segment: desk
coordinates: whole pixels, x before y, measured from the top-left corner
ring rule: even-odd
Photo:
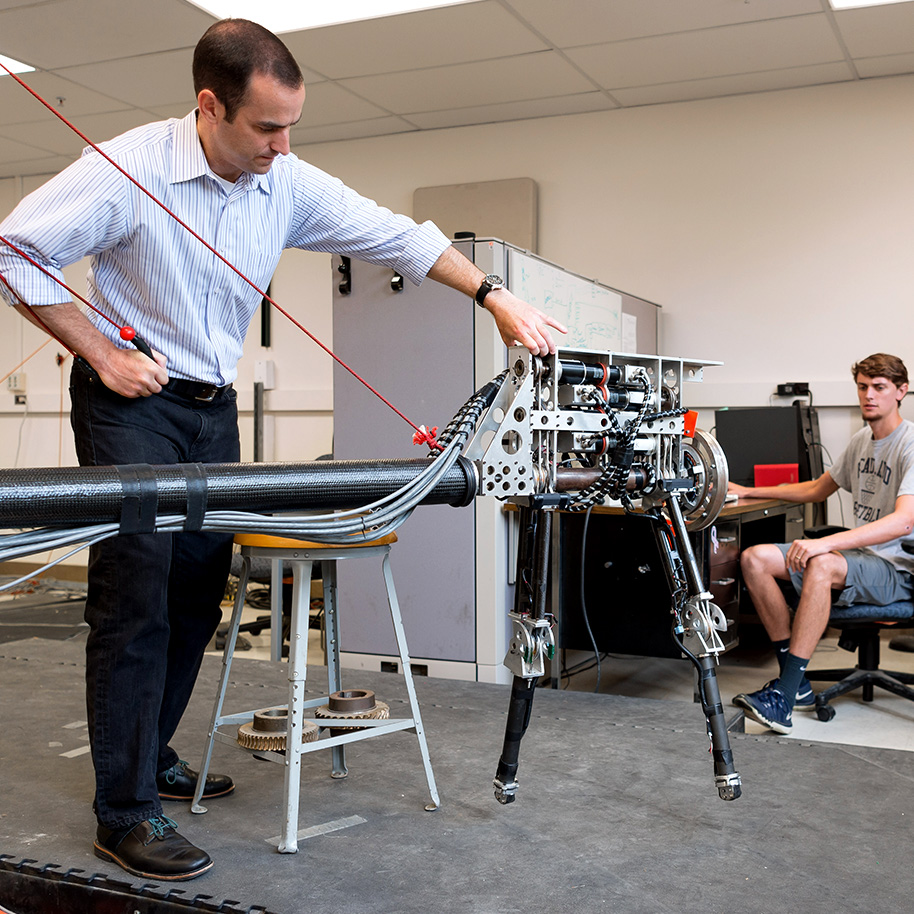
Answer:
[[[658,657],[678,657],[682,655],[670,635],[670,591],[659,557],[649,518],[626,514],[622,508],[600,508],[593,511],[588,525],[586,548],[581,552],[585,517],[561,512],[554,531],[551,602],[558,624],[557,647],[587,651],[593,650],[582,611],[582,570],[584,583],[583,599],[599,651]],[[773,499],[744,499],[725,505],[715,523],[690,537],[705,585],[728,620],[728,631],[721,635],[727,650],[739,644],[739,621],[758,621],[741,581],[738,558],[741,550],[756,543],[789,541],[803,535],[803,506]]]

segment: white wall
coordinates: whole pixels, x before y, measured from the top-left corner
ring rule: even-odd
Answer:
[[[665,354],[724,361],[685,395],[691,404],[703,408],[701,425],[713,426],[713,406],[767,405],[778,381],[809,381],[818,407],[824,443],[834,458],[860,424],[849,368],[854,361],[880,349],[901,355],[914,371],[911,324],[914,290],[909,263],[914,245],[914,118],[914,78],[904,77],[737,97],[320,145],[303,151],[310,160],[388,205],[408,211],[414,187],[527,176],[539,183],[539,254],[570,269],[663,305],[662,348]],[[905,416],[914,420],[914,407],[905,403]]]
[[[901,77],[754,95],[316,145],[295,151],[393,209],[410,212],[415,187],[529,176],[539,184],[539,254],[566,267],[663,305],[663,353],[724,361],[685,395],[694,406],[766,405],[777,381],[810,381],[820,413],[824,442],[835,457],[858,422],[849,365],[875,350],[895,352],[914,366],[910,329],[912,290],[909,262],[914,245],[914,118],[914,77]],[[267,459],[308,459],[331,450],[331,360],[279,315],[274,316],[274,349],[262,351],[256,326],[252,329],[239,381],[242,407],[249,406],[254,360],[274,359],[278,390],[269,395]],[[330,345],[330,273],[328,257],[293,252],[284,258],[273,288],[275,299]],[[48,414],[25,420],[19,465],[57,465],[59,422],[50,407],[59,398],[60,376],[49,345],[28,367],[29,403],[44,404]],[[40,343],[40,337],[12,314],[0,314],[0,375]],[[11,465],[22,420],[4,386],[0,391],[0,464]],[[0,181],[0,212],[18,197],[18,181]],[[244,419],[242,432],[249,455],[250,419]],[[702,426],[713,425],[713,415],[705,411]]]

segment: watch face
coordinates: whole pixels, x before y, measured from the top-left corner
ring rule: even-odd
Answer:
[[[504,285],[504,280],[499,276],[495,274],[487,274],[484,281],[488,285],[492,287],[498,286],[503,287]]]

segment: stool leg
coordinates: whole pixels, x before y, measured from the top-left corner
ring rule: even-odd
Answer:
[[[282,591],[283,581],[283,559],[271,559],[271,660],[277,662],[282,659],[283,637],[283,595]]]
[[[215,737],[217,722],[222,712],[229,674],[243,609],[247,584],[250,572],[251,560],[249,556],[242,555],[242,570],[239,580],[236,598],[223,652],[222,668],[209,731],[202,762],[200,767],[197,785],[190,810],[196,814],[203,814],[208,810],[200,804],[211,759]]]
[[[432,769],[424,730],[422,722],[412,674],[405,633],[402,622],[399,604],[395,589],[390,563],[390,553],[388,549],[383,558],[382,565],[392,620],[397,642],[415,730],[418,740],[429,791],[432,803],[426,806],[427,811],[439,808],[440,801]]]
[[[288,667],[289,694],[284,791],[285,818],[282,835],[278,849],[280,853],[297,853],[297,832],[300,789],[304,695],[307,671],[308,625],[312,561],[293,561],[293,588],[290,648]]]
[[[336,561],[322,561],[321,568],[324,602],[325,656],[328,673],[328,692],[332,694],[342,689],[339,650],[340,639],[339,634],[339,620],[337,611],[338,601]],[[348,769],[345,762],[345,746],[336,746],[331,748],[331,778],[340,779],[348,777]]]

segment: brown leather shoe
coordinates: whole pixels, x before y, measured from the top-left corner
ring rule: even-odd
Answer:
[[[189,801],[193,799],[198,782],[199,773],[188,766],[187,762],[179,760],[174,766],[157,775],[156,781],[160,799],[168,800],[178,800]],[[202,799],[208,799],[226,795],[232,792],[235,786],[231,778],[225,775],[208,775],[206,779]]]
[[[162,816],[143,821],[126,829],[111,830],[99,825],[93,851],[97,857],[112,861],[134,875],[158,880],[171,881],[193,879],[210,869],[214,863],[206,853],[189,842],[176,831],[177,824],[167,817]]]

